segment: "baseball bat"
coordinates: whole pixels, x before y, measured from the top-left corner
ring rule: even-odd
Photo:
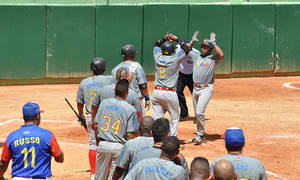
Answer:
[[[84,121],[83,123],[79,115],[75,110],[66,97],[64,97],[65,100],[69,106],[71,108],[78,118],[78,120],[85,129],[87,130],[87,125],[86,125]]]

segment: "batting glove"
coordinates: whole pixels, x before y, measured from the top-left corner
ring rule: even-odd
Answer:
[[[145,103],[145,110],[148,111],[150,110],[151,103],[150,100],[146,100]]]
[[[199,31],[198,30],[194,32],[192,39],[193,42],[195,42],[199,41],[198,38]]]

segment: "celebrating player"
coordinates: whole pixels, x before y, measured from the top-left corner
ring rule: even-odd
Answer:
[[[80,117],[81,118],[85,120],[84,111],[83,113],[84,103],[85,105],[85,112],[87,115],[87,125],[89,137],[89,160],[91,171],[91,179],[93,180],[95,175],[96,152],[96,141],[94,131],[92,127],[91,108],[92,103],[95,99],[95,98],[99,93],[99,92],[103,86],[114,83],[114,78],[111,76],[105,76],[103,75],[106,69],[107,65],[105,58],[97,57],[92,60],[90,64],[90,68],[93,72],[93,76],[87,78],[83,80],[82,81],[78,89],[76,101],[77,101],[77,106]]]
[[[179,152],[180,143],[179,139],[175,136],[172,136],[164,138],[163,143],[161,147],[162,151],[160,156],[159,158],[155,158],[145,159],[139,162],[128,174],[125,178],[125,180],[133,180],[137,179],[150,180],[158,179],[163,180],[186,180],[188,179],[188,175],[184,168],[175,164],[174,162],[177,157],[177,155]]]
[[[131,139],[135,137],[138,130],[139,123],[137,117],[135,108],[128,104],[125,100],[128,94],[129,83],[127,79],[122,79],[116,84],[115,93],[115,98],[111,98],[103,100],[100,104],[98,111],[95,118],[95,131],[97,143],[98,144],[97,149],[96,170],[95,174],[97,180],[105,180],[109,177],[111,178],[115,165],[111,163],[115,161],[127,139]]]
[[[222,62],[224,55],[221,49],[216,44],[215,40],[215,36],[213,33],[210,40],[204,39],[201,43],[201,53],[200,55],[192,51],[188,54],[193,60],[193,79],[194,83],[193,98],[194,111],[195,113],[197,128],[197,135],[194,141],[197,144],[201,144],[205,138],[205,111],[208,104],[213,94],[213,85],[215,78],[215,70],[216,66]],[[198,31],[196,31],[193,37],[191,42],[189,43],[189,47],[192,47],[197,40]],[[217,52],[216,56],[211,54],[213,49]]]
[[[141,65],[139,65],[133,75],[132,80],[130,84],[130,88],[135,91],[140,99],[140,102],[143,108],[143,116],[145,116],[145,110],[149,110],[150,108],[150,100],[147,85],[147,79],[146,79],[144,71]],[[115,78],[116,75],[116,71],[121,67],[125,68],[128,72],[131,72],[130,67],[133,62],[134,64],[134,60],[136,56],[136,50],[134,46],[130,44],[125,44],[121,49],[121,56],[124,60],[112,70],[112,74]],[[145,109],[144,108],[142,101],[143,97],[145,98]],[[139,64],[136,62],[135,62],[135,63]]]
[[[23,117],[25,124],[19,129],[9,134],[5,142],[4,147],[2,153],[0,167],[0,179],[4,180],[3,176],[8,166],[10,160],[12,159],[12,179],[51,179],[52,174],[51,169],[51,156],[53,156],[56,162],[63,163],[64,159],[64,155],[59,146],[53,133],[49,131],[42,128],[38,127],[40,123],[42,110],[40,110],[38,103],[28,102],[23,107]]]
[[[165,37],[155,42],[153,51],[155,63],[155,85],[154,90],[152,95],[153,113],[153,118],[156,119],[164,117],[166,110],[170,115],[170,131],[172,136],[177,136],[178,125],[179,117],[179,107],[178,98],[176,92],[176,86],[178,77],[179,69],[179,64],[183,61],[185,56],[189,53],[190,49],[185,43],[181,41],[175,36],[167,33]],[[176,41],[177,43],[181,45],[182,51],[175,53],[175,45],[171,42],[167,40],[172,36],[172,40]]]

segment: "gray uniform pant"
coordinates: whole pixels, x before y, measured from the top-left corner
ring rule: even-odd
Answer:
[[[112,176],[116,167],[115,162],[120,153],[123,146],[123,144],[119,143],[110,142],[106,141],[100,141],[98,146],[97,149],[96,165],[95,174],[95,179],[98,180],[108,180],[112,179]]]
[[[94,130],[91,126],[92,125],[91,114],[88,114],[87,117],[87,126],[89,137],[89,149],[94,150],[95,152],[96,148],[96,141],[95,137]]]
[[[156,90],[153,91],[152,98],[153,113],[153,117],[156,121],[156,119],[163,118],[167,110],[168,114],[169,112],[170,118],[170,130],[171,136],[177,136],[178,129],[179,115],[179,104],[177,95],[176,91]]]
[[[208,104],[212,96],[214,91],[213,86],[212,84],[209,84],[209,87],[205,87],[197,88],[199,87],[194,87],[193,92],[193,101],[195,116],[197,124],[197,135],[202,136],[205,134],[205,122],[204,124],[205,118],[205,111]]]

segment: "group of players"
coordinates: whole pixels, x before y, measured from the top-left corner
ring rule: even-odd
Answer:
[[[188,179],[190,174],[190,179],[195,179],[199,169],[189,173],[188,165],[183,155],[179,153],[180,142],[177,137],[178,121],[187,115],[180,116],[180,108],[176,89],[179,72],[182,62],[192,66],[193,88],[192,94],[197,128],[197,136],[192,140],[196,144],[202,144],[205,138],[205,128],[204,124],[206,107],[213,94],[213,87],[216,65],[220,64],[224,56],[223,52],[216,44],[215,35],[211,33],[211,38],[201,41],[201,53],[191,47],[198,41],[198,30],[190,42],[181,40],[175,35],[166,33],[164,37],[154,43],[155,82],[151,100],[153,108],[153,118],[146,115],[145,110],[149,109],[151,104],[147,86],[147,81],[142,66],[134,60],[136,56],[135,46],[128,44],[122,47],[121,55],[124,60],[112,70],[112,75],[104,75],[107,66],[106,59],[98,57],[92,60],[90,67],[94,75],[85,79],[79,85],[76,100],[80,118],[85,121],[84,108],[87,116],[87,124],[90,142],[89,147],[89,159],[91,170],[91,179],[101,180],[110,179]],[[225,136],[228,141],[228,152],[233,151],[241,152],[243,145],[243,135],[233,133]],[[28,167],[27,148],[24,152],[18,151],[25,156],[21,161],[27,166],[20,172],[11,174],[16,178],[45,179],[50,175],[39,174],[29,175],[23,172]],[[49,154],[57,158],[62,153],[57,144],[54,135],[50,134],[51,143],[47,145],[51,150]],[[12,155],[16,140],[6,142],[3,153]],[[252,166],[236,165],[235,170],[248,171]],[[33,124],[39,126],[39,113],[34,113]],[[170,115],[170,120],[163,118],[167,111]],[[16,157],[4,157],[4,163]],[[194,169],[193,163],[197,166],[197,157],[190,167]],[[58,148],[57,152],[52,155],[53,147]],[[244,159],[241,154],[235,154],[239,156],[239,160]],[[212,55],[212,50],[216,50],[216,55]],[[173,42],[179,43],[176,47]],[[143,97],[146,101],[143,106]],[[235,128],[233,132],[240,131]],[[244,175],[237,177],[250,177]],[[2,178],[6,169],[2,172]],[[211,179],[214,176],[206,176]],[[32,147],[29,152],[33,153]],[[26,130],[21,131],[26,134]],[[230,149],[231,145],[235,148]]]

